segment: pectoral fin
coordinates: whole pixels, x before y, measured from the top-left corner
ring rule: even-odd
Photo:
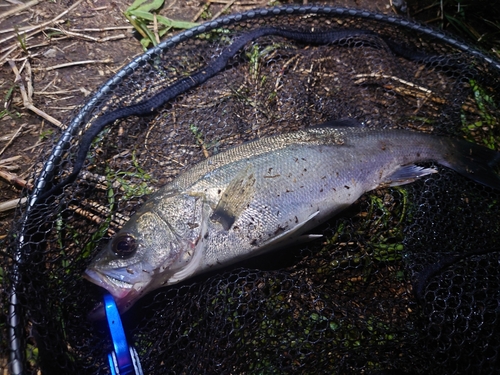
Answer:
[[[241,213],[253,199],[255,190],[255,179],[252,166],[249,166],[240,172],[229,184],[225,190],[221,195],[221,197],[210,219],[221,224],[225,230],[229,230]]]

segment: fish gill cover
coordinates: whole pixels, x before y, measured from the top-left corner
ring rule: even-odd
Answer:
[[[447,36],[403,19],[338,8],[299,6],[268,9],[230,16],[181,33],[135,60],[101,88],[73,119],[69,128],[47,159],[37,182],[40,200],[32,199],[11,237],[10,254],[1,260],[4,273],[3,313],[9,318],[1,333],[8,336],[12,373],[107,373],[106,355],[112,347],[103,322],[88,320],[88,314],[102,298],[102,290],[81,277],[92,259],[152,193],[201,160],[245,142],[338,119],[353,118],[371,128],[404,129],[465,139],[495,150],[500,150],[500,67],[489,57]],[[173,374],[398,373],[460,374],[497,372],[499,367],[500,265],[497,258],[500,239],[500,193],[433,163],[427,165],[439,171],[406,186],[382,188],[366,193],[354,205],[312,232],[324,235],[321,239],[280,250],[234,267],[158,290],[140,299],[122,318],[130,341],[136,346],[145,373]],[[270,32],[252,39],[227,56],[223,67],[202,82],[179,90],[179,94],[157,105],[148,113],[132,111],[102,129],[94,124],[115,111],[148,100],[190,75],[206,71],[237,39],[267,26],[301,33],[349,31],[335,40],[324,44]],[[82,151],[90,148],[81,171],[69,179]]]

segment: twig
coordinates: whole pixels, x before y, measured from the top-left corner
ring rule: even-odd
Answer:
[[[425,102],[430,101],[434,103],[441,104],[446,103],[446,99],[440,97],[434,94],[432,90],[394,76],[386,75],[375,73],[368,74],[358,74],[353,77],[359,79],[355,81],[356,84],[360,84],[367,82],[368,78],[380,78],[389,79],[400,83],[404,86],[396,86],[389,83],[382,83],[381,85],[387,89],[392,90],[401,95],[405,95],[419,99],[423,99]],[[462,104],[462,109],[466,110],[473,113],[477,113],[473,106],[466,102]]]
[[[13,185],[23,188],[28,188],[30,191],[33,187],[34,186],[30,183],[14,174],[1,170],[0,171],[0,178],[4,179],[4,180]]]
[[[5,51],[8,51],[1,57],[0,58],[0,66],[3,65],[4,58],[5,60],[12,52],[18,48],[17,44],[15,45],[14,45],[9,48],[5,49]],[[4,50],[0,51],[3,52]]]
[[[98,225],[104,222],[105,219],[89,211],[75,205],[71,205],[70,204],[69,209],[73,210],[75,213],[86,218],[90,220]]]
[[[14,135],[13,135],[9,141],[0,152],[0,157],[4,152],[11,144],[18,135],[23,128],[26,124],[22,124],[17,130]]]
[[[12,46],[4,48],[5,49],[0,50],[0,52],[9,51],[3,55],[0,59],[0,65],[2,65],[10,54],[11,53],[18,48],[19,48],[19,42],[15,42]],[[35,30],[29,34],[27,34],[23,37],[25,42],[32,39],[38,33],[43,31],[43,29],[39,30]],[[54,24],[59,24],[65,22],[63,20],[59,20],[54,22]],[[29,50],[30,49],[35,47],[36,46],[30,47],[24,47]],[[1,45],[2,41],[0,41]]]
[[[264,2],[259,3],[258,1],[254,1],[248,0],[250,1],[235,1],[234,3],[235,5],[244,6],[250,6],[254,7],[258,5],[264,6]],[[233,2],[233,0],[212,0],[209,2],[216,4],[227,4]]]
[[[191,22],[197,22],[197,21],[202,14],[207,10],[208,10],[209,6],[210,6],[211,2],[212,1],[208,0],[201,8],[192,19]]]
[[[24,61],[29,58],[26,56],[18,58],[12,58],[9,60],[16,62],[24,62]],[[32,58],[37,57],[43,54],[41,53],[38,53],[34,54],[30,54],[29,57]],[[46,45],[48,45],[47,43]]]
[[[157,16],[155,12],[153,15],[153,30],[156,42],[158,44],[160,43],[160,39],[159,35],[158,26]]]
[[[35,144],[26,148],[22,150],[24,152],[29,151],[36,148],[37,147],[44,145],[45,145],[46,142],[42,142],[41,140],[38,140]]]
[[[412,16],[414,16],[424,11],[432,8],[437,6],[438,4],[434,2],[434,3],[431,4],[415,11],[413,12]]]
[[[19,86],[23,100],[23,104],[26,109],[30,110],[60,128],[64,128],[61,122],[49,115],[35,107],[32,103],[31,99],[28,95],[22,79],[16,66],[14,62],[8,59],[9,64],[15,75],[15,81]]]
[[[99,224],[103,223],[105,219],[101,215],[107,217],[110,213],[108,208],[99,204],[96,202],[83,201],[83,206],[90,206],[90,208],[96,210],[97,214],[90,211],[79,206],[74,205],[70,205],[69,208],[73,210],[75,213],[96,223]],[[108,228],[108,234],[113,235],[117,232],[112,227],[120,228],[122,226],[129,220],[129,217],[123,215],[116,212],[110,224],[110,228]]]
[[[227,2],[225,6],[215,15],[212,17],[212,21],[213,20],[217,18],[228,9],[234,4],[236,0],[232,0],[228,2]]]
[[[79,107],[79,105],[73,105],[69,106],[49,106],[45,107],[48,108],[56,110],[66,110],[64,111],[70,110],[74,110],[74,109]]]
[[[18,6],[18,7],[12,9],[1,14],[0,15],[0,19],[6,18],[13,14],[19,13],[20,12],[30,7],[37,5],[40,1],[41,0],[33,0],[29,2]]]
[[[18,136],[17,131],[14,131],[16,132],[6,134],[0,136],[0,142],[7,142],[11,140],[12,138]],[[34,130],[33,128],[37,127],[35,126],[37,125],[32,125],[27,127],[30,130]],[[2,162],[0,159],[0,164],[1,166]],[[28,124],[26,124],[21,125],[24,126]]]
[[[77,92],[83,92],[79,89],[76,89],[72,90],[62,90],[49,92],[45,91],[34,91],[34,94],[39,95],[56,95],[67,94]]]
[[[8,211],[16,208],[23,205],[27,202],[27,197],[22,197],[24,198],[18,198],[2,202],[0,202],[0,212]]]
[[[7,171],[12,171],[19,170],[20,168],[20,166],[15,164],[6,164],[8,165],[3,165],[1,168]]]
[[[32,26],[25,26],[23,27],[6,29],[0,30],[0,34],[8,33],[11,32],[15,32],[17,37],[17,35],[20,31],[24,31],[31,32],[28,36],[28,34],[24,35],[25,39],[26,40],[27,40],[43,30],[37,30]],[[57,20],[59,21],[54,21],[53,24],[56,25],[61,24],[65,22],[64,20]],[[9,39],[12,39],[12,36],[7,39],[4,39],[0,41],[0,43]],[[6,49],[5,48],[1,50],[2,52]]]
[[[54,74],[54,78],[44,86],[41,90],[42,92],[46,90],[50,87],[56,86],[57,78],[58,80],[58,75],[56,74]]]
[[[20,31],[24,31],[24,33],[15,34],[3,39],[4,40],[0,40],[0,44],[1,44],[7,41],[16,37],[22,37],[28,34],[29,32],[34,31],[40,32],[43,28],[54,23],[58,20],[63,17],[77,7],[84,0],[79,0],[63,12],[61,13],[53,19],[36,26],[32,27],[28,27],[26,30],[22,30],[25,28],[21,28]]]
[[[371,74],[359,74],[354,76],[354,78],[359,78],[358,80],[353,83],[358,84],[360,84],[366,81],[366,78],[379,78],[390,79],[399,82],[416,90],[423,92],[424,93],[419,95],[422,96],[426,95],[424,96],[433,95],[432,91],[424,87],[414,84],[410,82],[394,76],[385,75],[381,74],[373,73],[369,73]]]
[[[20,155],[16,155],[18,156],[15,156],[8,158],[0,160],[0,165],[5,164],[7,164],[17,160],[23,157]]]
[[[129,25],[125,26],[108,27],[102,28],[93,28],[73,29],[69,29],[69,31],[74,32],[102,32],[106,31],[125,30],[132,30],[135,28],[132,26],[127,26]]]
[[[126,38],[126,35],[122,34],[107,37],[103,38],[97,38],[87,35],[70,31],[67,31],[63,29],[53,28],[49,27],[44,30],[49,30],[59,32],[67,36],[70,36],[80,38],[91,41],[100,43],[112,40],[114,40]]]
[[[26,67],[25,80],[25,81],[27,92],[28,97],[31,104],[31,100],[33,96],[33,92],[32,75],[31,65],[28,58],[23,63],[21,67],[19,75]]]
[[[113,59],[107,59],[103,60],[90,60],[73,62],[56,65],[50,67],[44,68],[36,68],[35,71],[49,71],[57,69],[64,68],[77,65],[81,65],[97,63],[101,63],[105,64],[114,62],[111,60]]]
[[[27,51],[28,50],[43,47],[50,45],[51,43],[47,41],[43,41],[45,42],[40,42],[42,43],[26,46]],[[30,57],[33,57],[37,55],[35,55],[30,55]]]

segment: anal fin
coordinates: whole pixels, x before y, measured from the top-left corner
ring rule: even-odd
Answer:
[[[428,175],[433,174],[439,172],[433,168],[425,168],[412,164],[410,165],[406,165],[401,167],[397,170],[384,181],[384,185],[389,186],[398,186],[407,184],[413,182],[419,178]]]
[[[286,243],[289,239],[294,241],[294,242],[300,239],[300,241],[310,241],[322,237],[321,235],[317,235],[313,234],[309,235],[294,236],[294,234],[297,234],[321,212],[317,211],[312,214],[303,222],[298,224],[292,228],[288,230],[284,231],[277,236],[271,238],[266,242],[265,242],[259,246],[265,247],[274,246],[280,244]]]

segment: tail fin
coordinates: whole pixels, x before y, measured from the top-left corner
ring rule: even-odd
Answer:
[[[445,160],[442,164],[454,170],[464,176],[486,186],[500,190],[500,177],[496,170],[500,164],[500,152],[495,151],[485,147],[469,142],[462,140],[450,140],[450,144],[445,156]]]

